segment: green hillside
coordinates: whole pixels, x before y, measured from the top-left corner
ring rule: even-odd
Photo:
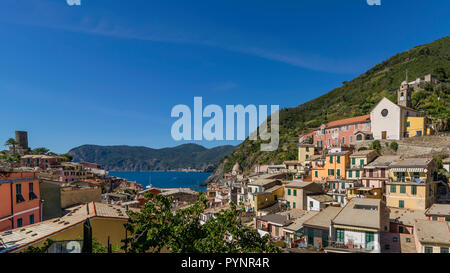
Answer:
[[[365,73],[320,97],[293,108],[285,108],[280,111],[280,144],[278,150],[271,152],[260,152],[260,142],[246,140],[234,150],[231,154],[224,158],[212,179],[220,177],[222,171],[229,172],[236,161],[248,172],[255,164],[281,163],[285,160],[296,159],[297,155],[296,145],[300,134],[318,126],[322,123],[349,117],[368,114],[375,105],[382,97],[386,97],[396,103],[396,93],[401,83],[405,78],[405,71],[408,70],[409,79],[412,80],[430,73],[435,74],[442,83],[436,86],[426,86],[424,91],[413,93],[412,100],[414,108],[422,110],[432,119],[441,132],[449,129],[448,121],[450,117],[450,93],[448,85],[450,73],[450,35],[431,43],[419,46],[396,55],[372,68]]]

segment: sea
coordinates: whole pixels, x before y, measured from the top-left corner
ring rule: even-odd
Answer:
[[[151,185],[151,186],[159,188],[190,188],[197,191],[205,191],[206,187],[199,186],[204,183],[207,178],[212,174],[208,172],[177,172],[173,171],[169,172],[155,171],[152,172],[109,172],[109,175],[126,179],[130,181],[134,181],[142,185],[144,188]]]

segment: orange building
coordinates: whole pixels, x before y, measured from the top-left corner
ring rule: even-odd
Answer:
[[[350,151],[342,151],[340,152],[336,152],[327,154],[326,157],[325,164],[322,166],[313,167],[312,172],[312,180],[315,181],[331,179],[346,179],[346,168],[348,168],[350,164],[350,158],[349,156],[353,153]]]
[[[36,223],[41,221],[41,205],[39,187],[39,180],[34,172],[0,172],[0,231],[3,231],[28,225]]]

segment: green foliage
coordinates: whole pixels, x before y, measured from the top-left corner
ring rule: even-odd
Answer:
[[[93,238],[92,241],[92,253],[108,253],[108,246],[105,246],[100,243],[96,238]],[[116,245],[112,245],[111,248],[111,253],[115,253],[120,252],[120,246]]]
[[[398,149],[398,143],[394,141],[395,142],[391,142],[390,144],[390,148],[394,151],[396,152]]]
[[[30,154],[39,155],[45,155],[49,153],[49,149],[48,149],[44,147],[38,147],[40,148],[36,148],[31,151]]]
[[[436,74],[439,80],[447,82],[435,86],[428,87],[422,91],[414,92],[412,96],[413,107],[424,112],[432,121],[438,131],[445,131],[449,129],[450,109],[450,92],[447,83],[450,73],[450,37],[446,37],[425,45],[419,46],[396,55],[372,68],[351,81],[347,81],[341,86],[315,99],[293,108],[287,108],[280,110],[280,147],[289,146],[290,139],[315,128],[326,122],[370,113],[371,109],[385,96],[396,104],[397,100],[397,91],[401,83],[405,78],[405,72],[408,68],[409,77],[412,79],[429,74]],[[251,141],[247,139],[221,162],[225,163],[225,171],[230,170],[237,160],[245,171],[250,171],[255,164],[263,164],[280,163],[286,158],[291,158],[289,149],[278,149],[273,152],[263,152],[259,150],[260,141]]]
[[[71,162],[73,160],[73,156],[67,153],[59,155],[62,157],[63,157],[66,162]]]
[[[156,196],[143,206],[139,213],[131,213],[129,222],[125,226],[130,237],[125,240],[122,249],[128,252],[136,253],[168,251],[174,253],[257,253],[280,252],[279,248],[271,244],[268,236],[261,237],[255,229],[243,225],[239,217],[243,211],[237,209],[233,203],[229,208],[218,213],[203,225],[200,224],[201,216],[207,206],[207,199],[202,192],[198,201],[186,208],[173,210],[173,198],[160,195]]]
[[[13,153],[17,152],[16,151],[16,145],[19,143],[13,138],[9,138],[5,143],[4,145],[7,146],[12,147]]]
[[[35,247],[31,246],[27,248],[22,252],[24,253],[46,253],[51,246],[54,242],[54,240],[48,239],[47,239],[42,247]]]
[[[369,148],[370,149],[376,150],[376,151],[380,152],[381,150],[381,145],[379,140],[374,140],[371,144]]]

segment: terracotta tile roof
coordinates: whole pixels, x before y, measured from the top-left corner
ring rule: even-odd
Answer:
[[[326,125],[327,128],[332,127],[340,126],[350,124],[368,121],[370,118],[370,114],[365,115],[344,119],[334,121],[330,122],[327,124]]]

